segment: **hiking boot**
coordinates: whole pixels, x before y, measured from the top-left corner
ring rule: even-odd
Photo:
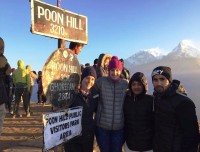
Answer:
[[[30,117],[30,113],[28,113],[27,112],[26,117]]]

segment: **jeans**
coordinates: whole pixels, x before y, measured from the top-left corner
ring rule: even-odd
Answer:
[[[99,146],[101,152],[122,152],[122,148],[124,141],[124,129],[116,130],[107,130],[100,127],[96,127],[96,136],[97,142]]]

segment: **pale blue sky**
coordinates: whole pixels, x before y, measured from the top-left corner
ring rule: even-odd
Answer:
[[[199,47],[200,41],[200,0],[102,0],[98,1],[92,0],[61,0],[61,6],[62,8],[88,17],[88,46],[86,44],[78,58],[81,64],[88,62],[93,65],[93,60],[98,57],[100,53],[107,53],[118,56],[125,59],[142,49],[147,49],[159,47],[167,52],[171,51],[181,40],[188,39],[193,40]],[[12,67],[16,67],[17,60],[21,59],[25,61],[25,65],[30,64],[33,68],[33,70],[41,70],[47,59],[57,48],[57,39],[34,34],[30,33],[31,21],[31,13],[29,0],[2,0],[0,7],[0,36],[6,41],[5,54]],[[54,5],[57,5],[57,0],[43,0],[43,2]],[[67,44],[68,47],[69,42]]]

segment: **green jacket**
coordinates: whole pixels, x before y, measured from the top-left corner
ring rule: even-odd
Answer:
[[[30,91],[30,84],[31,86],[30,76],[29,72],[25,69],[24,64],[25,63],[21,60],[19,60],[18,63],[18,67],[13,74],[13,82],[15,85],[17,89],[19,85],[17,84],[23,83],[21,84],[25,84],[25,88],[29,89],[27,90]]]

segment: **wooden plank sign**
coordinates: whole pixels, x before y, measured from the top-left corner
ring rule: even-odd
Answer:
[[[87,17],[79,14],[74,13],[52,5],[42,2],[38,0],[31,0],[31,22],[32,20],[31,32],[33,33],[47,36],[66,40],[86,44],[88,43],[88,32],[87,21]]]
[[[51,113],[48,113],[44,115],[43,114],[44,133],[43,132],[44,137],[43,140],[44,146],[43,151],[47,151],[65,142],[67,142],[71,139],[75,137],[80,135],[82,131],[82,127],[81,123],[82,119],[82,107],[76,107],[74,108],[69,108],[62,111],[55,112]]]
[[[47,102],[51,102],[54,107],[62,108],[63,106],[67,107],[70,105],[73,98],[74,94],[79,87],[80,78],[81,70],[79,62],[76,55],[69,49],[58,49],[52,53],[47,60],[42,70],[42,78],[43,90],[47,97]]]

